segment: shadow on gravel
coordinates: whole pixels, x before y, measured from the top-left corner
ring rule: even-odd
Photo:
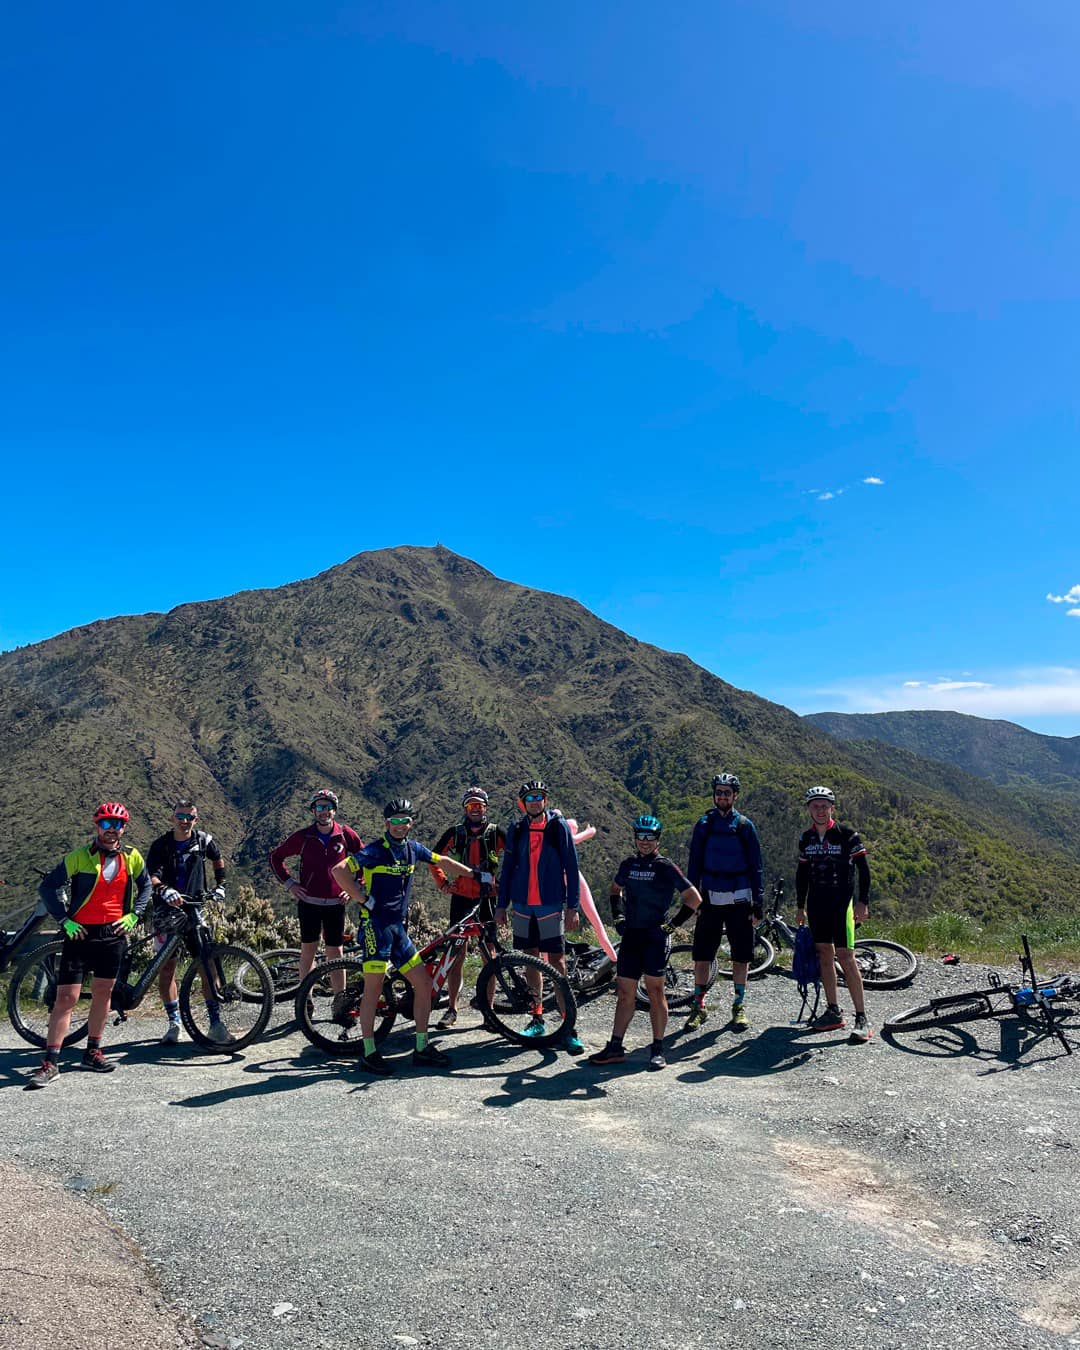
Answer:
[[[962,1057],[982,1062],[987,1066],[980,1070],[980,1076],[1022,1068],[1028,1064],[1066,1057],[1066,1053],[1055,1036],[1038,1025],[1015,1016],[1006,1016],[1000,1019],[984,1019],[981,1023],[939,1027],[921,1032],[901,1035],[883,1031],[882,1039],[892,1048],[917,1057],[948,1059]],[[976,1025],[988,1033],[982,1042],[975,1034]],[[992,1047],[984,1042],[995,1035],[998,1043]],[[1079,1044],[1074,1037],[1069,1041],[1074,1047]],[[1041,1047],[1042,1053],[1032,1053]]]
[[[291,1058],[267,1060],[244,1065],[243,1072],[248,1077],[228,1087],[171,1101],[170,1105],[194,1108],[206,1107],[246,1098],[264,1096],[286,1091],[295,1091],[329,1079],[344,1079],[345,1074],[355,1075],[355,1065],[346,1061],[330,1059],[320,1054],[314,1053]],[[369,1085],[375,1080],[367,1078],[350,1085],[353,1089]]]
[[[751,1077],[788,1071],[808,1062],[822,1043],[818,1037],[811,1046],[804,1039],[805,1028],[771,1026],[756,1035],[745,1034],[735,1042],[728,1044],[718,1053],[677,1074],[678,1080],[693,1084],[706,1082],[719,1076]],[[722,1030],[712,1034],[714,1042]]]
[[[591,1102],[605,1099],[608,1095],[603,1087],[573,1071],[576,1066],[568,1062],[566,1071],[549,1077],[539,1077],[531,1070],[506,1073],[500,1091],[482,1099],[482,1105],[497,1108],[510,1108],[527,1101],[548,1100]]]

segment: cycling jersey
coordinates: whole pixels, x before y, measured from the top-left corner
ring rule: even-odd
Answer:
[[[535,830],[525,814],[508,827],[500,881],[500,907],[524,911],[540,916],[560,910],[579,908],[580,881],[577,852],[566,820],[557,811],[549,810],[537,819]]]
[[[645,857],[636,854],[621,861],[613,883],[622,889],[626,924],[629,929],[646,929],[658,927],[664,922],[675,895],[681,894],[690,888],[691,883],[671,860],[659,854],[652,854]]]
[[[870,889],[870,872],[866,857],[867,851],[858,834],[852,827],[837,824],[831,819],[823,836],[815,827],[808,828],[799,839],[796,884],[797,904],[804,909],[807,898],[820,903],[829,900],[842,909],[851,901],[854,890],[854,874],[858,873],[860,902],[867,903]]]
[[[70,852],[45,878],[39,888],[39,895],[51,915],[58,919],[70,918],[78,920],[80,910],[85,906],[102,882],[102,853],[95,842]],[[141,854],[133,847],[124,845],[117,852],[124,862],[126,880],[121,901],[123,914],[134,912],[141,916],[150,902],[152,890],[149,871]]]
[[[362,873],[362,883],[368,895],[371,918],[377,928],[384,928],[395,923],[404,924],[407,914],[416,863],[430,863],[439,861],[439,855],[413,840],[395,841],[385,834],[382,839],[348,855],[347,862],[351,873]]]
[[[203,830],[194,830],[188,840],[177,840],[170,830],[153,841],[148,852],[146,862],[150,876],[159,878],[163,884],[185,894],[197,894],[209,890],[205,868],[205,859],[216,865],[222,862],[222,851],[213,836]]]
[[[299,856],[300,861],[298,880],[310,903],[327,904],[343,902],[345,896],[331,874],[331,869],[351,853],[359,853],[364,847],[364,842],[354,830],[335,821],[328,834],[321,834],[315,824],[295,832],[270,852],[269,859],[271,867],[279,881],[286,884],[291,878],[284,859]]]

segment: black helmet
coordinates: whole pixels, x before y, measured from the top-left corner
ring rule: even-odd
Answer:
[[[314,808],[316,802],[324,800],[330,802],[334,809],[337,810],[339,806],[339,799],[337,794],[332,790],[328,788],[320,788],[310,797],[308,805],[310,809]]]
[[[411,802],[408,798],[399,797],[388,802],[384,809],[384,819],[388,819],[396,815],[405,815],[414,816],[414,810]]]
[[[489,801],[487,792],[478,786],[472,786],[467,788],[462,798],[462,804],[463,810],[472,801],[478,801],[482,803],[485,809],[488,807]]]
[[[712,780],[712,789],[714,793],[718,787],[728,787],[737,793],[740,789],[740,782],[738,777],[734,774],[725,772],[714,776]]]
[[[519,797],[524,798],[525,794],[538,793],[542,793],[546,796],[548,791],[547,786],[542,780],[529,780],[524,782],[519,790]]]

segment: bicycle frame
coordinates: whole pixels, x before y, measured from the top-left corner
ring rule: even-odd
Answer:
[[[184,927],[171,933],[167,940],[147,965],[139,979],[133,984],[129,984],[126,977],[130,970],[135,944],[129,945],[124,954],[112,993],[112,1009],[117,1015],[113,1025],[118,1025],[127,1020],[127,1014],[139,1006],[162,969],[176,954],[180,946],[189,951],[186,939],[191,935],[195,936],[199,949],[199,959],[205,971],[210,944],[209,931],[204,922],[193,913],[189,913]],[[196,910],[203,902],[201,898],[184,900],[184,909]],[[147,942],[153,940],[148,936],[139,942]]]
[[[17,953],[31,935],[49,919],[49,913],[43,901],[39,900],[31,914],[17,930],[5,930],[0,933],[0,973],[9,966]]]

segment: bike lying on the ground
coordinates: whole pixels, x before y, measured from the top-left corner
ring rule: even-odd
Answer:
[[[421,949],[419,954],[432,979],[433,1002],[444,986],[456,959],[472,939],[477,939],[485,962],[477,978],[473,1005],[481,1011],[487,1025],[515,1043],[545,1048],[573,1031],[578,1007],[569,981],[545,960],[501,947],[494,922],[479,919],[479,903],[469,914]],[[330,1055],[359,1056],[364,1048],[359,1013],[366,978],[377,978],[383,981],[373,1036],[378,1045],[386,1039],[398,1018],[412,1019],[414,991],[407,979],[392,966],[385,975],[366,976],[360,958],[344,957],[314,967],[297,990],[295,1002],[296,1019],[307,1039]],[[538,1012],[544,1019],[546,1030],[539,1035],[525,1031]],[[335,993],[328,978],[337,972],[345,973],[345,990]]]
[[[938,1029],[964,1023],[1015,1014],[1028,1019],[1036,1018],[1042,1027],[1044,1035],[1055,1035],[1069,1055],[1073,1052],[1062,1026],[1063,1020],[1080,1010],[1080,977],[1068,975],[1042,981],[1036,980],[1028,938],[1022,936],[1023,951],[1020,957],[1022,984],[1005,982],[994,972],[990,972],[988,987],[932,999],[928,1003],[910,1008],[887,1021],[882,1028],[883,1034],[894,1035]]]
[[[916,955],[901,944],[886,939],[854,939],[854,956],[865,986],[872,989],[896,988],[911,981],[919,967]],[[785,920],[781,910],[784,898],[784,882],[781,876],[772,885],[772,908],[755,929],[754,955],[749,970],[749,977],[765,974],[776,962],[779,949],[786,946],[794,951],[797,929]],[[721,974],[726,978],[732,978],[730,953],[725,940],[718,955]],[[836,961],[837,981],[844,983],[843,969]]]
[[[594,992],[608,985],[616,976],[616,964],[601,948],[580,942],[567,942],[567,976],[576,995]],[[670,945],[663,975],[665,995],[670,1010],[688,1006],[694,998],[696,985],[691,943]],[[636,1005],[646,1011],[650,1005],[646,983],[643,975],[638,981],[635,997]],[[719,968],[715,960],[711,963],[706,988],[711,988],[718,977]]]
[[[168,938],[156,953],[151,933],[127,943],[111,996],[116,1025],[139,1006],[164,965],[184,947],[193,957],[178,986],[179,1010],[183,1024],[192,1040],[208,1049],[230,1053],[251,1044],[265,1029],[273,1010],[273,982],[259,955],[239,945],[214,943],[201,911],[210,895],[183,896],[182,905],[156,911],[155,924],[168,923]],[[27,954],[14,970],[8,993],[8,1016],[15,1031],[32,1045],[45,1046],[49,1018],[56,998],[63,940],[57,940]],[[64,1044],[75,1044],[87,1034],[91,987],[90,975],[86,976]],[[230,1035],[227,1043],[210,1036],[210,1001]],[[133,983],[128,977],[142,966],[141,973]]]

